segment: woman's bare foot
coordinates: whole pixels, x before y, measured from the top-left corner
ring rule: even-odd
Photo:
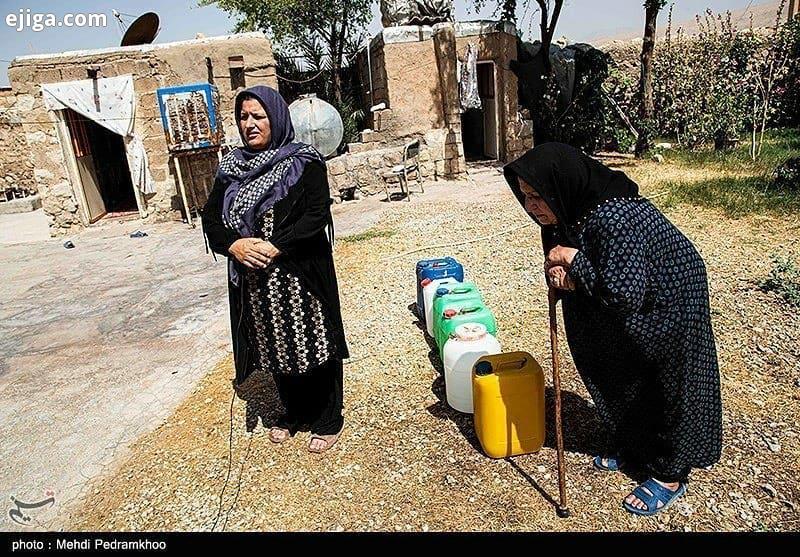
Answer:
[[[647,505],[632,493],[624,499],[627,503],[635,508],[642,510],[648,510]],[[678,482],[667,483],[656,480],[655,481],[671,491],[677,491],[681,484]],[[657,510],[664,506],[663,502],[658,501],[656,509],[649,509],[652,510]]]
[[[282,443],[288,440],[290,436],[290,433],[288,429],[275,426],[270,428],[268,436],[271,442],[278,444]]]
[[[337,433],[328,435],[312,434],[308,450],[315,453],[321,453],[326,451],[334,445],[342,433],[342,429]]]

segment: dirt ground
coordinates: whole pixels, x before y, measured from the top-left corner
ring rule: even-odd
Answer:
[[[232,363],[229,356],[210,371],[170,418],[132,446],[129,458],[113,473],[94,482],[89,496],[72,508],[68,528],[82,530],[198,530],[561,531],[641,531],[798,530],[800,451],[800,317],[780,299],[757,288],[771,268],[770,254],[799,255],[800,226],[797,221],[760,215],[734,220],[715,210],[689,206],[665,207],[665,213],[699,247],[709,270],[712,312],[721,368],[724,412],[724,448],[721,461],[711,469],[694,471],[687,495],[657,518],[637,518],[623,511],[621,501],[636,483],[624,474],[594,472],[589,458],[601,449],[594,410],[573,366],[561,331],[562,385],[570,519],[558,519],[552,501],[558,497],[556,461],[550,420],[546,445],[539,453],[495,461],[482,454],[472,428],[472,417],[452,410],[445,404],[441,365],[410,309],[415,298],[414,265],[419,258],[455,255],[482,290],[499,323],[499,339],[505,350],[528,350],[542,363],[549,386],[550,374],[546,295],[538,233],[494,172],[486,172],[465,189],[457,204],[448,198],[393,204],[370,231],[339,242],[335,254],[351,356],[345,367],[346,430],[338,444],[324,456],[307,453],[308,434],[301,434],[282,446],[269,443],[262,419],[270,419],[270,383],[250,383],[239,398],[232,399]],[[646,162],[624,168],[659,205],[659,182],[669,179],[698,179],[697,173],[676,166]],[[474,196],[474,188],[491,188],[497,194]]]

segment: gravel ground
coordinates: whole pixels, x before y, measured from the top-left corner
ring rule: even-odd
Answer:
[[[498,319],[500,340],[505,350],[528,350],[541,362],[550,383],[546,295],[538,233],[507,191],[495,201],[395,203],[371,231],[337,244],[336,259],[347,331],[353,357],[345,366],[346,430],[336,447],[322,456],[307,453],[308,434],[300,434],[285,445],[271,445],[258,415],[268,420],[271,392],[269,383],[255,380],[232,402],[230,357],[218,364],[160,428],[140,439],[114,474],[95,481],[90,497],[72,511],[69,527],[80,530],[226,530],[537,531],[542,530],[639,531],[798,530],[800,495],[795,478],[799,471],[800,323],[797,312],[756,286],[770,270],[769,254],[782,251],[798,258],[799,223],[765,216],[731,220],[715,210],[686,206],[667,207],[664,212],[697,244],[709,267],[712,312],[721,365],[724,412],[724,451],[719,465],[694,472],[687,495],[657,518],[637,518],[623,511],[621,501],[636,483],[623,474],[593,472],[589,459],[599,449],[596,418],[591,402],[572,365],[562,331],[561,354],[568,497],[573,516],[557,519],[552,500],[558,497],[556,462],[552,431],[540,453],[493,461],[480,452],[470,418],[446,406],[440,363],[409,308],[415,299],[413,268],[417,259],[448,254],[457,257],[480,287]],[[640,162],[624,168],[658,204],[660,179],[702,179],[703,174],[675,166]],[[404,254],[421,247],[484,237],[511,229],[489,240]]]

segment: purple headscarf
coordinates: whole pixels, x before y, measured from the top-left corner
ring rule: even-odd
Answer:
[[[217,177],[227,184],[223,201],[222,217],[227,227],[237,232],[243,237],[253,237],[256,233],[256,220],[287,195],[289,189],[298,182],[307,163],[316,159],[324,164],[324,160],[317,150],[308,145],[294,141],[294,131],[288,106],[283,98],[274,88],[258,85],[240,92],[235,99],[235,121],[245,147],[236,149],[226,155],[220,163]],[[239,125],[242,104],[246,97],[255,97],[263,107],[269,119],[271,130],[271,141],[264,150],[254,150],[248,147],[246,138]]]

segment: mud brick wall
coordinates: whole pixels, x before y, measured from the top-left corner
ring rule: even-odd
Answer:
[[[35,195],[38,191],[33,172],[33,163],[29,155],[29,150],[21,124],[22,118],[26,111],[24,105],[18,103],[18,100],[11,90],[1,90],[0,95],[0,202],[17,195]]]
[[[157,103],[156,90],[161,87],[207,82],[210,77],[205,58],[211,57],[213,79],[220,92],[220,109],[225,137],[232,141],[238,141],[233,115],[233,101],[237,91],[232,89],[228,66],[230,56],[244,56],[247,86],[263,84],[278,88],[274,58],[270,42],[262,33],[247,33],[157,45],[146,45],[18,58],[10,65],[8,73],[16,103],[26,113],[21,126],[30,154],[34,170],[33,174],[54,236],[82,228],[88,224],[80,205],[82,201],[80,185],[71,182],[54,112],[45,109],[40,84],[87,79],[87,66],[99,66],[101,77],[133,75],[136,100],[135,133],[142,139],[149,158],[149,168],[155,184],[155,192],[146,196],[137,193],[140,212],[146,219],[156,221],[180,218],[181,204],[174,164],[168,151]],[[200,193],[216,169],[216,162],[192,165],[192,174],[198,183],[187,183],[187,188]]]

